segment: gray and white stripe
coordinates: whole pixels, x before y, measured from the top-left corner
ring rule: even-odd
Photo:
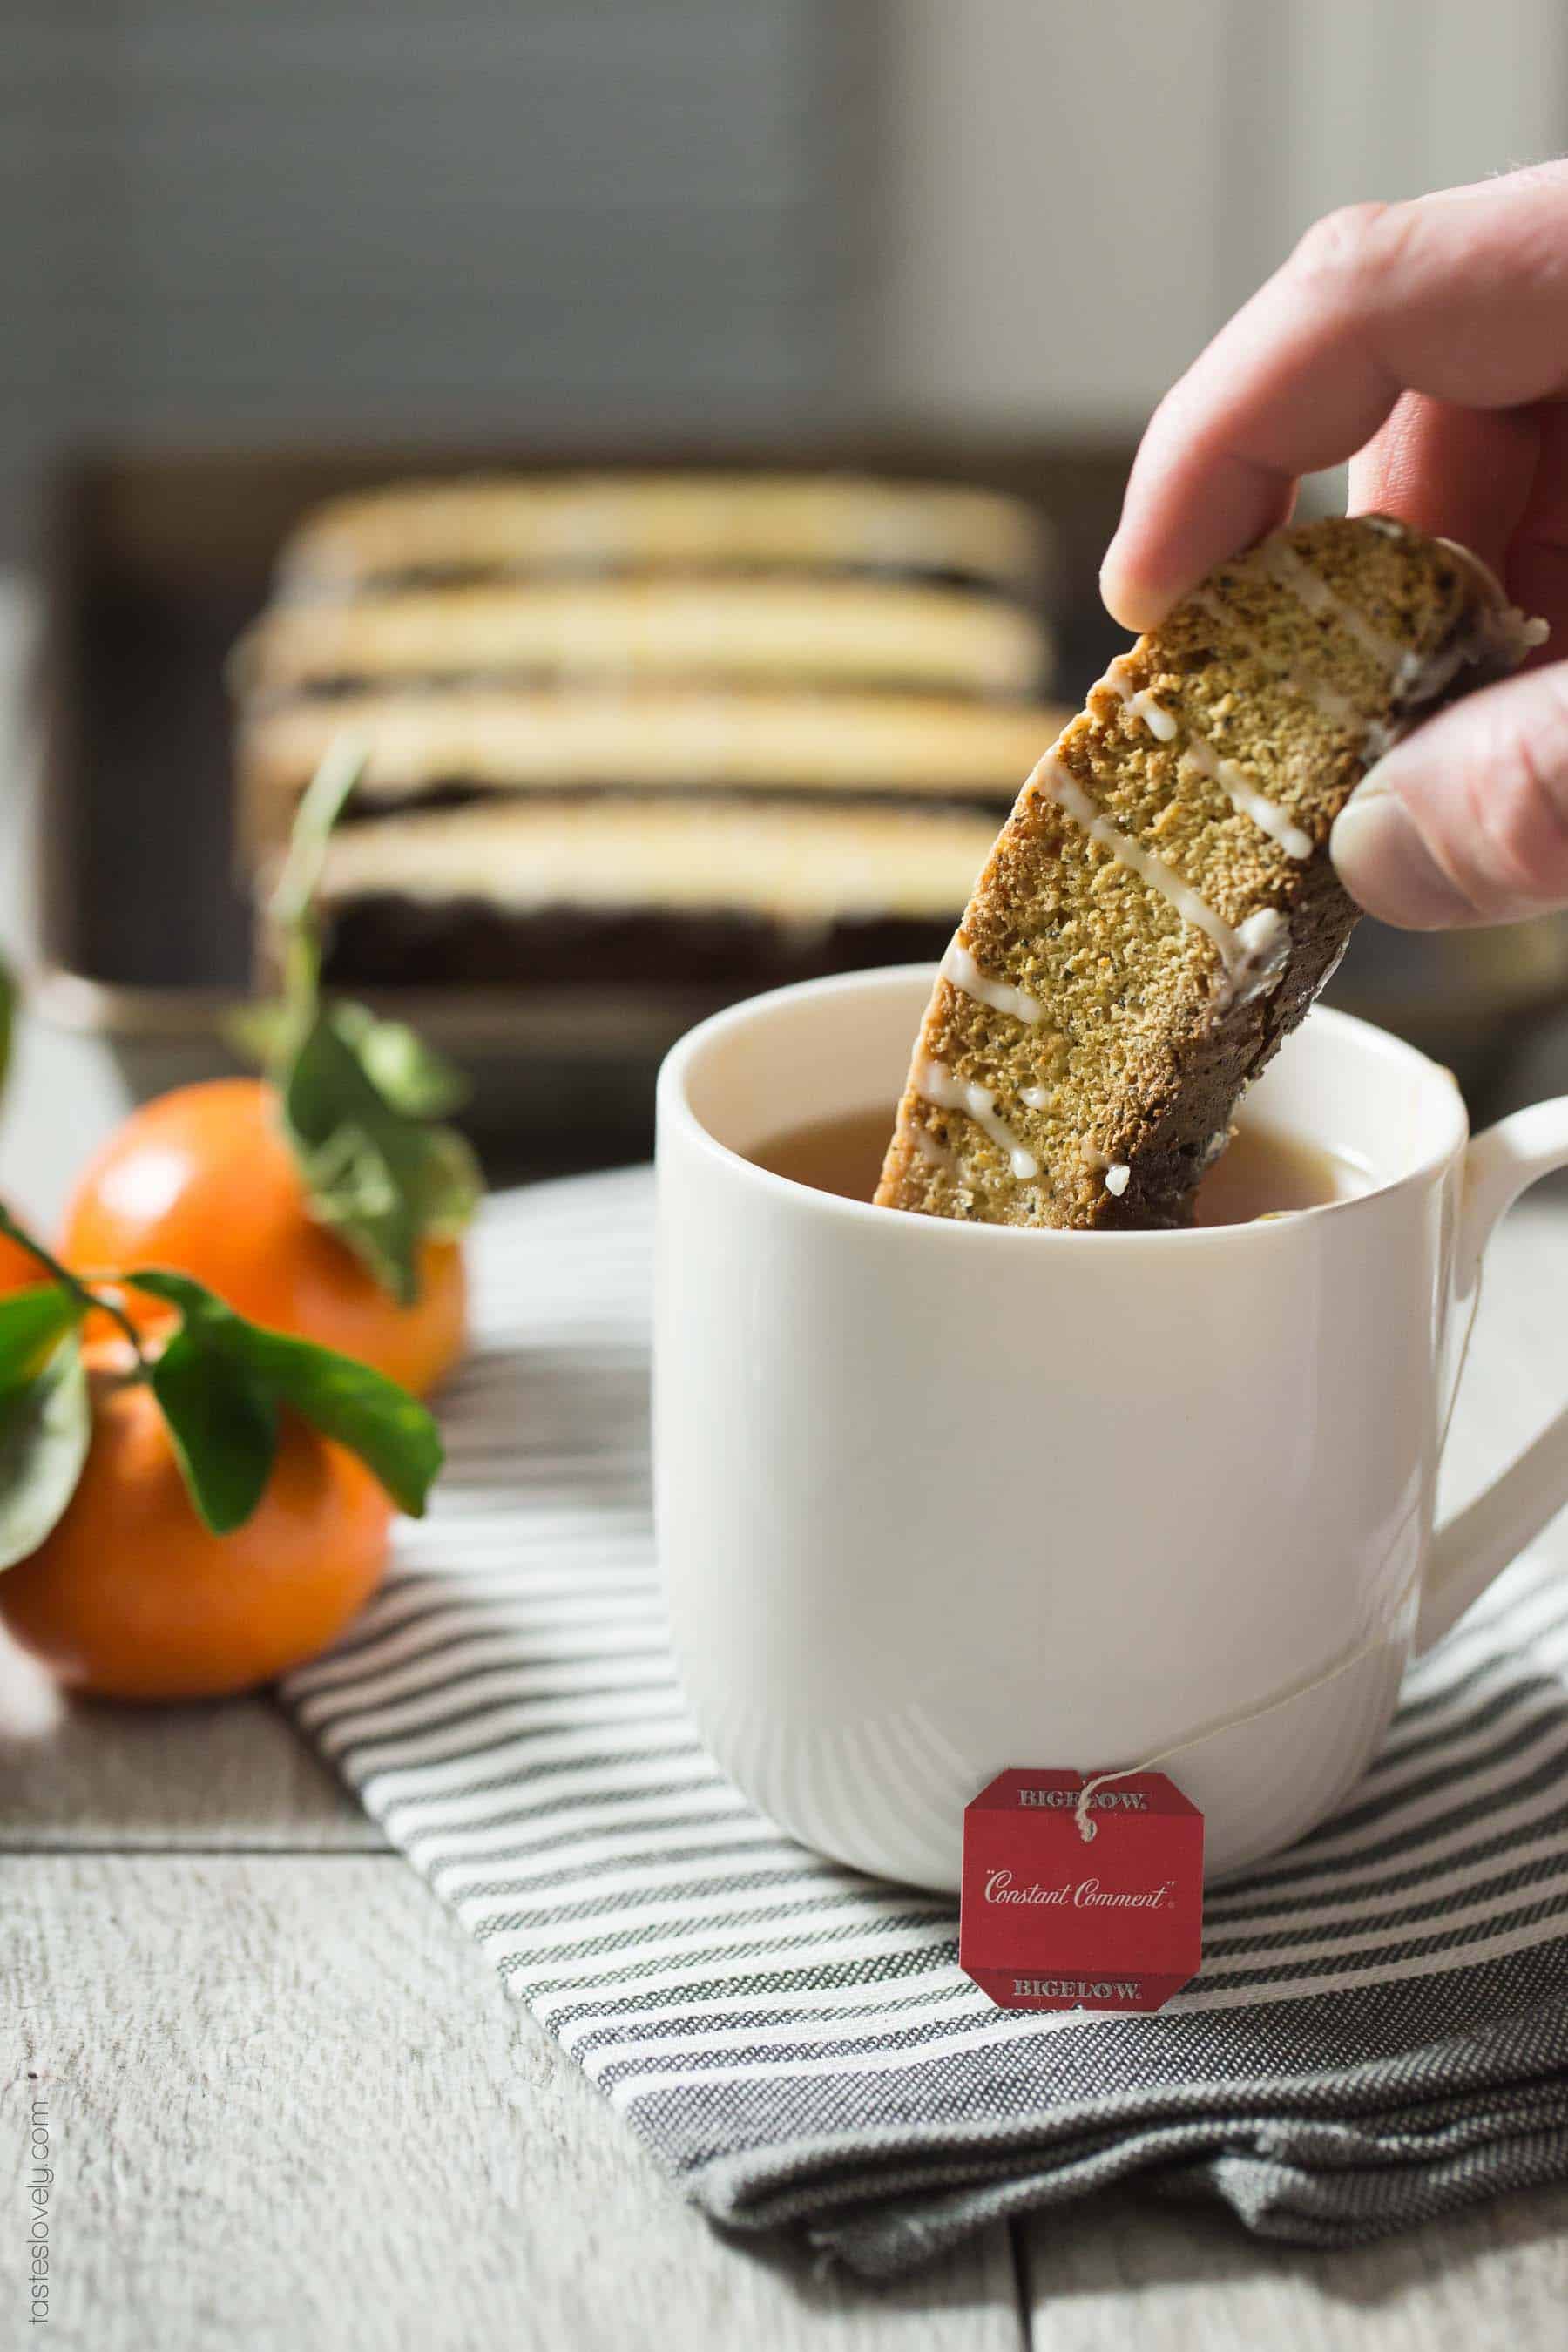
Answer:
[[[1258,2230],[1328,2244],[1380,2233],[1511,2185],[1568,2173],[1568,1584],[1526,1560],[1409,1676],[1404,1705],[1377,1764],[1336,1819],[1297,1848],[1209,1895],[1202,1976],[1152,2019],[1029,2015],[996,2011],[958,1969],[953,1906],[817,1860],[754,1813],[714,1770],[686,1718],[666,1647],[651,1542],[646,1420],[650,1189],[644,1171],[551,1185],[489,1202],[477,1234],[477,1349],[446,1399],[450,1465],[429,1520],[402,1531],[395,1573],[344,1643],[287,1686],[295,1716],[545,2024],[715,2220],[761,2227],[790,2222],[868,2274],[900,2269],[994,2215],[1070,2198],[1137,2172],[1159,2172],[1228,2201]]]

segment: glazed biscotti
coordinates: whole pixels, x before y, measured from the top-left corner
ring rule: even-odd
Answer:
[[[1000,815],[1013,801],[1018,779],[1069,714],[1057,708],[939,696],[726,691],[711,686],[606,694],[397,688],[357,693],[349,708],[330,698],[304,698],[245,717],[237,733],[236,761],[245,840],[252,855],[273,853],[286,841],[296,807],[318,765],[347,723],[366,746],[366,763],[353,803],[354,817],[373,818],[481,801],[499,805],[541,794],[611,794],[647,803],[716,795],[847,805],[981,807]],[[977,869],[971,866],[945,907],[950,923]]]
[[[997,815],[972,807],[760,795],[552,794],[540,793],[359,819],[340,827],[328,847],[320,885],[328,981],[346,986],[460,985],[505,989],[524,974],[538,984],[637,987],[654,976],[668,986],[746,992],[848,968],[929,959],[940,943],[994,839]]]
[[[1441,702],[1511,668],[1541,635],[1468,553],[1380,518],[1325,520],[1280,534],[1218,572],[1113,666],[1029,778],[972,896],[925,1015],[877,1199],[891,1208],[992,1223],[1078,1228],[1173,1227],[1190,1222],[1199,1179],[1226,1141],[1237,1100],[1330,978],[1357,918],[1327,856],[1331,824],[1366,769],[1401,730]]]
[[[237,842],[261,907],[301,794],[331,744],[352,735],[365,759],[322,877],[328,974],[342,986],[665,986],[734,993],[858,964],[938,954],[1024,772],[1067,716],[1037,700],[1052,643],[1039,604],[1050,534],[1030,504],[977,487],[818,474],[602,473],[395,483],[329,504],[303,518],[280,554],[272,601],[236,649]]]
[[[1042,517],[1016,499],[974,486],[875,478],[854,474],[627,473],[491,476],[396,483],[333,499],[303,520],[284,552],[279,585],[285,598],[333,599],[421,584],[532,576],[700,572],[865,575],[982,586],[1036,604],[1051,552]]]
[[[807,679],[820,690],[922,690],[1021,698],[1034,690],[1041,664],[1042,630],[1032,615],[997,598],[957,589],[883,581],[687,578],[524,582],[402,589],[342,604],[277,604],[257,622],[237,653],[237,680],[258,706],[297,695],[350,696],[395,684],[436,686],[460,692],[483,683],[622,689],[627,685],[719,679],[735,690]]]

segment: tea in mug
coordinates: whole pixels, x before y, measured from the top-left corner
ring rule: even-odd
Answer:
[[[1347,1199],[1372,1190],[1375,1177],[1361,1162],[1326,1144],[1292,1136],[1242,1118],[1233,1141],[1205,1179],[1196,1199],[1195,1223],[1206,1227],[1239,1224]],[[855,1201],[869,1202],[875,1192],[894,1120],[893,1110],[880,1108],[805,1124],[777,1134],[748,1155],[756,1166],[810,1188]]]

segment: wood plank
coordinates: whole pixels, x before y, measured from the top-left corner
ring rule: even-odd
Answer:
[[[1172,2208],[1121,2196],[1083,2209],[1037,2217],[1021,2229],[1035,2352],[1105,2352],[1135,2342],[1139,2352],[1252,2352],[1256,2347],[1290,2347],[1290,2352],[1540,2352],[1560,2343],[1568,2283],[1568,2187],[1514,2194],[1430,2227],[1366,2247],[1331,2252],[1304,2252],[1256,2242],[1228,2216],[1194,2208]]]
[[[1006,2233],[997,2229],[906,2284],[880,2290],[816,2274],[791,2251],[742,2252],[711,2233],[571,2064],[505,1994],[487,1960],[395,1859],[72,1855],[0,1860],[1,2212],[21,2213],[26,2121],[35,2096],[47,2102],[56,2176],[57,2314],[62,2338],[104,2352],[184,2352],[198,2346],[425,2352],[491,2346],[593,2352],[658,2342],[689,2352],[756,2344],[776,2352],[1019,2352],[1023,2343]],[[22,2235],[0,2238],[0,2309],[19,2309]]]
[[[384,1850],[384,1837],[267,1697],[201,1706],[143,1708],[84,1704],[62,1706],[43,1676],[0,1635],[0,1850],[65,1847]]]

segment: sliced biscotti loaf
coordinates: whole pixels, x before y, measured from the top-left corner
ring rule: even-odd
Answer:
[[[577,791],[655,796],[728,793],[821,799],[834,805],[862,799],[923,807],[982,803],[999,814],[1014,799],[1018,777],[1069,713],[1047,707],[935,696],[741,691],[711,687],[648,688],[622,693],[447,692],[392,688],[337,698],[301,698],[245,718],[235,751],[245,841],[255,855],[281,847],[301,795],[336,738],[348,731],[364,741],[367,755],[350,814],[382,814],[427,805]]]
[[[344,603],[274,604],[253,624],[234,652],[234,684],[254,707],[291,695],[342,694],[395,684],[469,691],[476,683],[597,684],[600,690],[683,680],[721,681],[733,687],[804,684],[821,690],[868,688],[1025,698],[1035,694],[1050,646],[1043,622],[1018,605],[973,591],[880,579],[644,577],[524,581],[394,591]]]
[[[341,825],[328,845],[319,887],[327,978],[341,985],[675,987],[742,993],[827,972],[932,956],[994,835],[995,813],[942,804],[739,794],[728,797],[535,793],[361,819]]]
[[[1058,1227],[1152,1227],[1188,1223],[1200,1176],[1225,1144],[1237,1098],[1331,976],[1357,916],[1327,856],[1331,825],[1366,768],[1402,730],[1442,701],[1512,667],[1539,637],[1475,558],[1381,518],[1323,520],[1278,536],[1218,572],[1116,663],[1029,778],[975,887],[926,1013],[877,1199],[883,1205],[963,1219]]]
[[[286,595],[339,597],[399,585],[511,576],[618,572],[855,572],[981,584],[1036,600],[1049,553],[1044,520],[1031,504],[984,488],[837,474],[612,473],[499,476],[395,483],[334,499],[303,520],[282,552],[279,588]]]

